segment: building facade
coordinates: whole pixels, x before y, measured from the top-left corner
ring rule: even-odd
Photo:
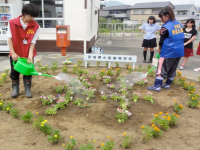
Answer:
[[[39,12],[39,17],[34,19],[40,26],[41,30],[40,31],[39,39],[37,40],[36,49],[38,51],[52,51],[59,52],[60,48],[56,47],[56,25],[70,25],[70,36],[71,46],[67,48],[67,52],[81,52],[79,53],[87,52],[91,46],[93,46],[97,38],[99,13],[98,12],[100,8],[100,0],[82,0],[84,1],[76,0],[21,0],[0,0],[0,4],[5,4],[6,2],[9,4],[16,4],[21,5],[21,9],[24,4],[31,3],[35,4],[38,8],[40,13]]]

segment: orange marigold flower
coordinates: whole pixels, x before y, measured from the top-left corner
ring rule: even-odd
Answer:
[[[167,117],[169,114],[170,113],[166,113]]]
[[[172,115],[177,115],[175,113]]]
[[[166,119],[167,117],[166,116],[162,117]]]
[[[192,99],[195,99],[193,96]]]
[[[181,105],[178,106],[181,108],[183,108],[183,106]]]
[[[126,134],[124,131],[123,135],[125,136]]]
[[[110,136],[108,136],[108,138],[109,140]]]
[[[187,94],[190,96],[192,94]]]
[[[176,100],[173,101],[176,103]]]
[[[104,145],[104,143],[101,143],[102,148]]]
[[[176,115],[176,117],[179,117],[179,115]]]
[[[142,126],[141,126],[142,129],[146,127]]]
[[[113,139],[110,140],[113,141]]]
[[[160,115],[156,114],[155,113],[155,117],[158,117]]]
[[[159,112],[160,115],[162,115],[162,112]]]
[[[160,129],[157,128],[158,133]]]
[[[155,125],[153,124],[150,126],[155,127]]]
[[[193,91],[190,92],[193,93]]]

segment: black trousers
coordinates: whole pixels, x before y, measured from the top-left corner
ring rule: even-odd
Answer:
[[[156,74],[158,76],[160,75],[161,77],[168,78],[174,78],[176,75],[176,70],[178,66],[179,62],[181,58],[182,57],[177,57],[179,58],[160,58],[159,60],[157,69]]]
[[[18,80],[20,75],[20,73],[15,70],[14,71],[13,61],[12,57],[10,57],[10,61],[11,69],[10,78],[13,80]],[[32,75],[28,76],[23,75],[23,79],[27,80],[31,80],[32,79]],[[33,59],[33,61],[34,61],[34,60]]]

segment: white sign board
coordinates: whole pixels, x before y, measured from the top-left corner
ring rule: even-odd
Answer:
[[[129,62],[133,63],[133,69],[135,66],[136,61],[137,63],[137,56],[133,55],[117,55],[101,54],[84,54],[85,67],[87,67],[87,61],[108,61],[109,63],[108,68],[110,68],[110,63],[111,61],[118,62]]]

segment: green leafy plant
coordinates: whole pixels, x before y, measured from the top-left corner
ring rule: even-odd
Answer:
[[[10,114],[11,114],[13,118],[15,118],[19,117],[19,111],[20,110],[11,108],[10,110]]]
[[[128,69],[130,65],[129,62],[126,64],[125,65],[127,68]]]
[[[56,99],[55,96],[50,95],[46,96],[46,97],[42,95],[41,98],[42,104],[45,105],[52,104],[55,99]]]
[[[129,99],[131,99],[135,102],[137,102],[140,96],[141,96],[140,92],[133,92],[132,98]]]
[[[106,65],[107,68],[109,63],[109,62],[107,60]]]
[[[62,92],[64,88],[62,85],[56,83],[55,85],[55,89],[57,93],[62,93]]]
[[[92,74],[92,78],[93,80],[97,79],[96,74]]]
[[[87,145],[81,145],[79,149],[80,150],[94,150],[94,145],[89,142],[88,141]]]
[[[50,135],[52,131],[52,129],[51,125],[47,124],[47,120],[42,116],[39,116],[38,118],[34,120],[33,125],[33,127],[35,127],[40,130],[46,135]]]
[[[2,99],[0,102],[0,109],[3,109],[4,105],[4,101]]]
[[[53,63],[52,61],[52,65],[51,70],[55,73],[56,70],[58,70],[58,64],[57,66],[58,61],[54,61]]]
[[[133,66],[129,66],[128,68],[128,72],[129,74],[133,72],[135,70],[131,67]]]
[[[45,67],[41,67],[40,70],[43,74],[44,73],[48,74],[49,68],[47,64]]]
[[[68,144],[67,145],[66,147],[64,144],[65,150],[73,150],[76,145],[76,140],[72,138],[74,137],[72,136],[70,136],[70,140]]]
[[[184,107],[176,102],[176,100],[174,100],[175,103],[174,108],[175,112],[180,113],[184,108]]]
[[[101,62],[102,61],[97,61],[97,66],[99,66]]]
[[[53,130],[51,134],[48,138],[48,141],[54,143],[56,143],[61,140],[60,131],[58,130]]]
[[[40,62],[41,64],[41,61],[37,61],[36,63],[36,67],[37,66],[39,71],[41,71],[42,64],[41,66]]]
[[[118,68],[119,67],[119,63],[117,61],[116,63],[116,67]]]
[[[106,100],[108,99],[108,96],[106,95],[105,94],[102,90],[101,95],[101,99],[105,101]]]
[[[57,108],[53,107],[55,108],[49,108],[44,112],[48,115],[53,116],[57,114]]]
[[[145,87],[146,85],[146,81],[147,80],[143,79],[142,80],[135,83],[137,85],[141,85],[139,86]]]
[[[158,127],[154,125],[150,127],[148,126],[143,126],[145,125],[141,126],[142,132],[144,134],[143,139],[144,142],[146,142],[150,140],[151,138],[156,137],[154,138],[161,137],[162,137],[163,133],[163,131],[158,128]]]
[[[153,98],[152,94],[154,94],[148,91],[145,95],[144,98],[144,100],[149,101],[152,103],[153,103]]]
[[[9,114],[11,107],[14,105],[12,103],[8,101],[7,105],[3,104],[3,109],[2,107],[3,110],[8,112]]]
[[[119,100],[120,100],[120,96],[116,93],[114,93],[111,95],[111,99],[116,101]]]
[[[101,146],[100,150],[111,150],[115,147],[115,143],[112,138],[111,140],[109,136],[108,138],[110,139],[104,144],[105,143],[101,143],[102,148]]]
[[[25,122],[31,122],[32,120],[33,114],[29,111],[28,110],[26,114],[21,116],[20,119],[24,121]]]
[[[62,72],[64,73],[68,73],[68,71],[66,67],[63,67]]]
[[[78,69],[77,65],[75,64],[73,68],[72,73],[75,74],[77,73]]]
[[[125,134],[127,133],[123,133],[124,137],[122,146],[127,149],[130,148],[134,141],[133,136],[127,135]]]
[[[107,76],[112,76],[113,75],[113,71],[111,67],[107,72],[106,71]]]
[[[103,82],[107,84],[111,82],[111,78],[108,76],[103,76]]]
[[[106,72],[105,74],[105,70],[102,70],[100,73],[101,78],[102,77],[105,76]]]
[[[7,77],[8,78],[6,73],[1,73],[0,81],[1,83],[0,84],[5,83],[7,81]]]
[[[79,67],[83,64],[83,61],[77,60],[78,61],[77,64]]]
[[[116,69],[117,73],[117,76],[120,76],[121,75],[121,71],[120,68],[118,68]]]
[[[9,69],[7,68],[5,68],[3,72],[4,73],[5,73],[7,77],[9,74]]]

